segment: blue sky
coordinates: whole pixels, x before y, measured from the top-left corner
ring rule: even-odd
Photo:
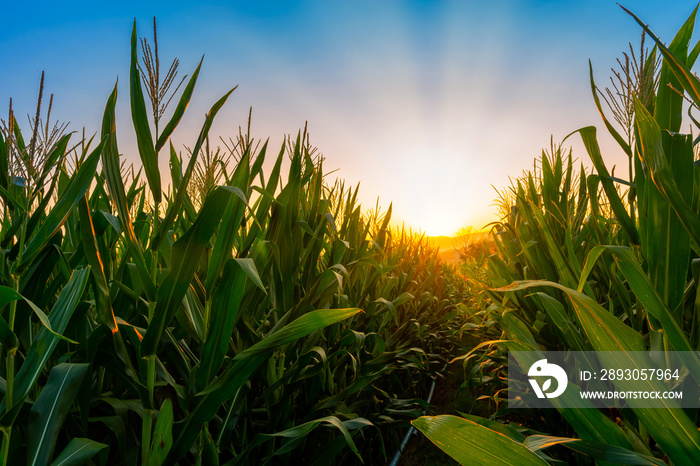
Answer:
[[[639,40],[640,27],[612,1],[578,2],[541,1],[485,2],[375,2],[205,2],[35,3],[30,12],[18,2],[4,5],[0,28],[0,100],[4,108],[12,96],[17,114],[33,113],[41,70],[46,70],[46,92],[55,94],[53,115],[70,123],[73,130],[97,131],[107,97],[119,76],[118,127],[120,149],[133,163],[138,163],[130,122],[128,98],[129,36],[134,17],[140,36],[150,37],[152,16],[158,17],[161,60],[166,63],[178,56],[181,73],[191,73],[203,53],[205,58],[194,98],[173,140],[177,147],[193,146],[205,112],[220,95],[239,84],[214,124],[212,135],[232,136],[246,121],[249,106],[253,107],[253,136],[270,139],[272,147],[280,147],[284,134],[295,133],[308,121],[312,141],[326,157],[326,171],[333,170],[351,184],[361,183],[360,198],[365,206],[394,204],[394,220],[433,235],[450,234],[465,225],[480,227],[495,219],[492,201],[509,180],[529,167],[553,135],[555,142],[581,126],[597,125],[609,165],[617,164],[623,174],[626,159],[604,133],[589,91],[588,60],[592,60],[598,85],[605,85],[616,57]],[[668,43],[694,7],[694,3],[623,2]],[[589,166],[588,158],[577,138],[571,140],[575,155]],[[167,158],[163,152],[161,165],[165,171]]]

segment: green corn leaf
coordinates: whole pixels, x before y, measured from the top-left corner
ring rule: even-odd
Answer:
[[[679,218],[656,184],[644,182],[643,202],[639,204],[640,218],[645,220],[645,233],[642,244],[642,252],[648,263],[648,273],[652,282],[669,308],[676,309],[682,301],[685,290],[687,271],[690,258],[690,238]],[[672,177],[685,202],[692,203],[693,196],[694,158],[691,136],[660,131],[661,147],[663,153],[661,157],[669,169],[668,176]],[[675,91],[664,86],[670,93],[667,99],[663,99],[660,88],[654,119],[662,127],[672,127],[677,129],[680,125],[680,117],[683,100]],[[643,120],[649,116],[641,111],[637,131],[639,144],[637,152],[643,161],[650,157],[649,153],[654,151],[656,127]],[[662,104],[670,107],[663,111],[658,110]],[[675,102],[667,104],[663,102],[669,99]],[[643,144],[653,144],[645,148]],[[675,87],[680,87],[676,82]]]
[[[98,416],[89,418],[89,423],[101,423],[111,431],[117,439],[118,449],[119,453],[123,456],[125,453],[125,446],[127,438],[126,424],[121,416],[113,415],[115,416]]]
[[[396,308],[393,303],[385,298],[381,297],[373,301],[376,303],[382,304],[386,309],[393,319],[394,324],[399,327],[399,317]]]
[[[637,452],[615,446],[602,443],[579,439],[547,436],[541,435],[532,435],[523,442],[525,446],[534,452],[557,445],[563,445],[575,451],[590,456],[598,461],[604,461],[608,463],[632,465],[655,466],[666,466],[665,462],[661,460],[641,454]]]
[[[214,382],[215,386],[206,393],[201,394],[195,399],[196,405],[183,420],[175,424],[174,431],[175,440],[166,461],[167,464],[171,464],[182,458],[200,435],[203,425],[214,417],[222,404],[234,397],[236,393],[267,358],[266,354],[262,354],[242,361],[238,361],[231,366]]]
[[[108,327],[113,333],[117,331],[118,327],[113,313],[109,293],[109,289],[105,275],[101,256],[98,248],[87,196],[85,196],[83,202],[79,203],[79,215],[80,219],[79,223],[82,245],[89,265],[90,265],[95,285],[93,289],[95,297],[97,313],[100,322]]]
[[[28,465],[33,466],[48,464],[53,455],[55,444],[63,423],[69,412],[78,393],[81,384],[90,367],[90,364],[68,364],[64,363],[53,367],[51,371],[47,382],[31,408],[28,425]]]
[[[142,249],[135,234],[130,216],[129,205],[121,176],[119,154],[117,143],[115,111],[117,96],[117,82],[108,99],[103,116],[101,131],[102,137],[106,141],[102,155],[102,164],[111,200],[116,209],[123,234],[127,242],[143,287],[149,300],[154,300],[156,295],[156,289],[152,281],[144,259]]]
[[[137,195],[145,190],[145,185],[141,185],[141,173],[143,170],[143,166],[141,166],[136,173],[133,178],[130,186],[126,193],[126,200],[128,205],[132,206],[134,202]]]
[[[208,387],[197,395],[195,407],[183,421],[176,423],[175,432],[175,441],[166,462],[174,462],[184,456],[201,432],[202,425],[214,417],[222,404],[234,397],[237,392],[249,378],[268,357],[270,352],[282,345],[302,338],[329,325],[342,321],[362,311],[358,309],[327,309],[309,312],[236,356],[232,365],[228,368]]]
[[[576,282],[570,263],[565,257],[561,247],[552,234],[552,230],[548,226],[544,217],[541,211],[533,205],[530,210],[533,218],[539,226],[539,230],[544,237],[549,254],[556,268],[559,281],[570,286],[574,286]]]
[[[633,369],[642,369],[641,364],[647,364],[643,367],[654,367],[650,358],[646,361],[630,357],[629,352],[637,351],[642,352],[646,350],[642,336],[607,311],[591,298],[557,283],[544,281],[532,281],[530,282],[517,282],[498,291],[513,291],[543,286],[558,288],[566,293],[573,305],[582,328],[594,350],[599,352],[604,367],[621,367]],[[669,458],[676,464],[693,464],[700,463],[700,434],[695,426],[674,400],[662,400],[665,408],[631,408]],[[658,381],[650,380],[635,386],[635,382],[623,381],[615,382],[621,390],[630,389],[654,392],[664,390],[664,386]]]
[[[153,319],[149,324],[146,334],[141,344],[140,352],[142,357],[154,355],[163,332],[182,302],[198,267],[199,261],[222,217],[230,198],[230,192],[218,186],[206,199],[194,224],[173,246],[172,253],[172,262],[170,271],[158,291],[157,300]]]
[[[222,225],[216,238],[209,265],[205,286],[208,296],[214,288],[215,281],[220,275],[226,260],[230,258],[235,239],[239,234],[240,225],[244,215],[247,202],[244,194],[242,199],[238,196],[230,201],[226,208],[222,221]],[[231,180],[231,185],[247,192],[250,184],[249,152],[246,152],[238,164]]]
[[[73,438],[66,447],[50,466],[78,466],[83,464],[90,460],[95,455],[104,448],[108,448],[108,445],[85,438]]]
[[[152,238],[151,245],[151,250],[157,250],[176,217],[180,214],[182,204],[187,194],[187,187],[195,167],[199,152],[207,138],[210,128],[217,113],[223,106],[230,95],[237,87],[237,86],[228,92],[212,106],[210,110],[205,117],[205,121],[193,150],[191,158],[179,184],[173,200],[170,204],[167,212],[158,230]]]
[[[57,166],[65,155],[68,143],[72,134],[71,132],[65,135],[55,143],[46,157],[42,171],[38,178],[36,179],[33,192],[30,199],[34,199],[43,189],[47,175]],[[86,147],[89,147],[89,141]]]
[[[494,466],[518,466],[535,465],[544,466],[549,464],[523,445],[489,428],[466,419],[450,415],[424,416],[412,421],[412,425],[424,434],[427,438],[451,457],[461,464],[467,466],[476,464]]]
[[[14,114],[13,114],[12,118],[13,122],[14,134],[15,138],[15,142],[20,153],[26,153],[26,145],[18,123]]]
[[[606,117],[603,111],[598,94],[598,90],[594,80],[591,61],[589,59],[589,73],[591,90],[596,107],[606,127],[615,140],[629,157],[633,156],[631,148],[629,144],[612,125]]]
[[[699,40],[688,54],[686,65],[688,68],[692,69],[697,59],[700,54],[700,42]],[[654,51],[655,49],[656,51],[656,45],[655,47]]]
[[[598,246],[592,249],[586,262],[586,271],[590,270],[602,253],[607,251],[611,253],[615,261],[630,287],[639,301],[644,307],[648,313],[660,322],[674,351],[680,351],[689,352],[688,363],[692,365],[689,369],[691,373],[697,381],[700,370],[700,358],[688,340],[684,332],[636,259],[630,249],[620,246]]]
[[[245,195],[242,189],[238,187],[234,186],[229,186],[223,185],[219,187],[230,192],[242,201],[244,205],[247,205],[248,200],[247,200]]]
[[[198,77],[203,60],[203,56],[189,80],[180,98],[171,118],[158,138],[155,148],[155,152],[158,153],[166,143],[176,127],[179,123],[191,99]]]
[[[266,139],[259,151],[251,168],[250,174],[251,178],[255,178],[262,173],[262,167],[265,160],[266,153],[269,140],[270,139]],[[246,151],[250,152],[251,147],[247,147]]]
[[[173,189],[177,189],[181,182],[182,178],[182,163],[181,158],[178,154],[171,140],[169,147],[170,159],[170,166],[171,178],[173,186]]]
[[[50,319],[41,309],[28,299],[22,297],[34,313],[39,319],[44,329],[58,338],[73,344],[78,344],[78,343],[64,336],[57,332],[52,328]]]
[[[15,378],[14,387],[14,398],[12,407],[7,407],[5,398],[0,405],[0,424],[6,426],[11,424],[19,412],[17,408],[22,402],[36,382],[45,365],[59,341],[59,337],[46,328],[42,328],[35,337],[27,353],[26,357]],[[61,292],[50,313],[50,325],[56,333],[63,333],[78,304],[87,284],[90,272],[89,268],[84,268],[73,272],[69,281]]]
[[[673,66],[665,56],[660,72],[658,88],[654,108],[654,117],[661,127],[672,132],[678,132],[681,128],[683,104],[683,86],[674,75]],[[684,68],[687,63],[687,58],[689,43],[692,36],[697,11],[697,7],[679,30],[667,49]]]
[[[173,443],[173,437],[172,430],[174,419],[172,403],[169,399],[166,399],[158,414],[153,434],[153,438],[148,460],[148,464],[154,466],[158,466],[162,465]]]
[[[202,464],[211,465],[215,466],[219,464],[219,455],[215,444],[207,426],[206,425],[202,433],[202,451],[201,455],[202,459]]]
[[[338,429],[341,433],[346,443],[361,462],[364,462],[354,442],[346,424],[353,423],[355,428],[373,426],[370,422],[363,418],[358,418],[343,422],[335,416],[329,416],[312,420],[278,433],[270,434],[258,433],[242,454],[240,458],[244,460],[252,449],[262,444],[268,440],[281,437],[286,440],[271,456],[282,455],[291,451],[297,445],[298,441],[306,436],[319,426],[326,425]]]
[[[457,412],[461,417],[486,427],[510,438],[518,443],[522,443],[526,440],[526,436],[519,431],[512,427],[499,422],[473,415],[466,414],[461,412]]]
[[[246,274],[242,268],[241,261],[230,259],[226,262],[223,274],[212,298],[211,313],[207,338],[202,351],[202,355],[197,377],[196,391],[200,391],[214,379],[224,360],[238,314],[241,301],[245,290]]]
[[[267,293],[258,273],[255,263],[252,259],[248,258],[235,258],[236,261],[247,276],[251,281],[254,284],[262,291],[265,293]]]
[[[283,144],[270,174],[270,177],[266,185],[259,191],[262,195],[261,199],[259,203],[254,218],[258,221],[255,221],[246,236],[240,251],[245,254],[249,249],[262,230],[261,223],[268,214],[273,203],[277,201],[274,196],[276,190],[280,179],[281,166],[283,161],[286,148]],[[254,172],[250,172],[252,177]]]
[[[393,203],[390,203],[389,207],[384,215],[381,227],[380,227],[377,239],[377,243],[383,248],[385,247],[386,241],[387,232],[389,223],[391,219]]]
[[[570,318],[561,302],[546,293],[539,292],[533,295],[540,300],[541,306],[561,333],[564,340],[569,348],[574,351],[591,351],[590,346],[580,334],[578,328]]]
[[[7,201],[8,205],[11,209],[17,209],[24,214],[26,211],[24,205],[24,203],[19,200],[9,191],[5,187],[0,186],[0,193],[5,201]]]
[[[141,75],[138,66],[138,55],[137,51],[138,41],[136,26],[136,21],[134,18],[131,39],[130,90],[130,100],[132,120],[136,136],[139,154],[142,162],[152,195],[156,203],[160,203],[162,198],[160,172],[158,165],[158,158],[157,153],[154,148],[154,144],[150,129],[144,97],[141,85]]]
[[[517,282],[495,290],[502,292],[524,290],[535,287],[553,287],[564,291],[571,300],[582,328],[586,333],[588,340],[596,351],[624,351],[641,351],[645,350],[642,337],[630,327],[626,325],[616,317],[604,309],[594,300],[588,296],[554,282],[542,280],[528,281]],[[603,326],[606,330],[602,330]]]
[[[27,224],[25,233],[28,237],[33,234],[38,224],[45,218],[47,209],[59,184],[59,180],[62,179],[65,174],[62,170],[57,176],[53,176],[47,192],[44,193],[44,197],[29,220]],[[83,159],[81,163],[84,162],[84,156]]]
[[[49,240],[63,225],[71,211],[86,193],[95,175],[97,166],[105,142],[104,138],[93,152],[87,157],[71,180],[69,186],[49,213],[42,224],[29,240],[22,254],[21,260],[13,267],[18,272],[23,271],[39,253]]]
[[[663,149],[660,127],[649,113],[639,101],[635,98],[635,106],[636,112],[635,123],[638,133],[639,154],[648,169],[654,184],[666,199],[674,210],[690,237],[692,247],[696,253],[700,253],[700,221],[697,216],[687,204],[677,184],[671,168]]]
[[[349,308],[347,309],[325,309],[308,312],[281,329],[273,333],[254,345],[239,353],[234,357],[234,361],[248,358],[269,351],[278,347],[296,340],[326,326],[339,321],[344,320],[362,311],[356,308]]]
[[[9,186],[9,179],[8,175],[9,171],[9,149],[8,151],[9,142],[5,140],[2,134],[0,134],[0,187],[6,190]]]
[[[17,348],[19,343],[16,336],[3,317],[0,314],[0,341],[6,349],[12,349]],[[8,287],[0,286],[0,310],[9,303],[24,298],[14,290]]]
[[[596,136],[596,128],[592,126],[588,126],[580,129],[568,135],[565,139],[577,132],[580,134],[589,155],[600,177],[600,182],[602,185],[614,214],[630,241],[634,244],[639,244],[639,238],[637,230],[618,193],[615,187],[602,157]]]

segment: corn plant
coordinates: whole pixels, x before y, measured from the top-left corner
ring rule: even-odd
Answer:
[[[118,85],[107,99],[99,135],[70,147],[71,133],[53,140],[53,145],[26,143],[13,115],[0,136],[0,197],[2,204],[0,290],[0,343],[2,347],[0,420],[2,464],[251,464],[311,462],[325,464],[383,461],[404,427],[427,407],[419,387],[443,366],[453,346],[450,338],[462,315],[465,290],[453,269],[444,266],[425,239],[389,227],[392,209],[363,211],[357,200],[357,189],[328,181],[304,131],[286,140],[272,156],[269,141],[259,144],[240,133],[226,154],[209,151],[208,138],[212,122],[233,89],[211,106],[198,137],[184,158],[171,139],[194,93],[202,61],[187,80],[171,114],[164,113],[162,85],[158,83],[158,51],[141,42],[146,62],[140,67],[136,24],[131,36],[129,99],[141,168],[126,167],[119,152],[115,118]],[[162,152],[169,156],[171,187],[166,189],[158,165]],[[28,164],[35,152],[45,161],[40,166]],[[281,172],[284,157],[291,159],[288,174]],[[274,159],[269,173],[262,169],[267,158]],[[150,119],[142,83],[151,101]],[[174,83],[174,73],[168,72],[165,83]],[[31,176],[17,175],[18,166]]]
[[[688,351],[695,355],[698,349],[697,264],[700,227],[698,220],[698,171],[694,163],[693,136],[680,133],[684,93],[696,107],[700,102],[700,80],[689,71],[700,52],[700,44],[690,47],[696,8],[667,48],[642,21],[634,17],[657,45],[637,67],[643,73],[654,73],[657,52],[664,56],[654,97],[641,95],[646,86],[631,96],[634,132],[624,137],[605,116],[591,70],[591,90],[605,126],[632,162],[629,181],[612,176],[603,159],[594,127],[581,128],[571,135],[580,136],[597,173],[587,175],[581,167],[577,184],[573,183],[571,156],[564,157],[558,148],[542,156],[540,173],[530,173],[513,184],[511,213],[499,226],[496,236],[499,253],[490,263],[495,289],[490,291],[503,335],[490,343],[505,351],[528,351],[531,356],[518,362],[525,367],[535,362],[541,350],[608,351],[620,367],[632,367],[627,351]],[[536,413],[542,420],[558,416],[570,437],[524,436],[493,420],[447,417],[421,418],[413,424],[436,443],[459,432],[459,441],[445,443],[445,451],[466,465],[476,460],[491,464],[504,464],[517,459],[518,464],[543,464],[552,459],[542,450],[558,444],[602,463],[651,464],[694,464],[700,462],[700,435],[697,428],[697,410],[682,410],[675,402],[658,409],[632,408],[609,415],[596,409],[570,409],[560,399],[552,400],[556,413]],[[689,360],[689,376],[698,381],[700,358]],[[653,83],[657,79],[651,74],[642,80]],[[495,459],[492,451],[507,452]],[[621,189],[628,190],[627,203]]]

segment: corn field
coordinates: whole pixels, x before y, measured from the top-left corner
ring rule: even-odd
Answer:
[[[444,365],[453,349],[447,336],[460,319],[457,305],[466,291],[455,273],[439,261],[436,250],[424,238],[389,227],[391,209],[363,211],[357,200],[358,189],[328,180],[304,130],[277,149],[239,133],[225,154],[210,150],[208,131],[233,89],[212,105],[187,161],[170,140],[195,90],[202,62],[184,84],[167,123],[162,124],[165,85],[159,84],[153,58],[142,66],[134,22],[128,92],[141,167],[127,167],[117,145],[115,109],[119,84],[107,98],[99,135],[79,141],[40,122],[41,96],[32,128],[22,131],[11,109],[0,139],[0,196],[2,200],[0,302],[2,464],[271,464],[384,462],[410,422],[427,408],[423,385]],[[171,185],[157,169],[162,156],[169,157]],[[284,159],[290,160],[288,174],[281,173]],[[269,174],[263,168],[266,159],[273,159]],[[146,58],[151,49],[141,41]]]
[[[551,401],[555,409],[519,408],[508,392],[508,354],[517,354],[523,368],[541,360],[545,351],[600,352],[611,366],[633,367],[630,352],[642,352],[649,361],[668,351],[692,354],[681,382],[700,384],[700,171],[696,155],[700,137],[684,133],[684,113],[699,128],[700,79],[691,71],[700,53],[700,42],[692,43],[697,7],[667,46],[641,19],[622,7],[643,29],[640,47],[624,54],[608,88],[599,88],[590,63],[590,90],[604,127],[627,156],[627,177],[617,177],[603,156],[596,126],[582,127],[542,152],[535,165],[500,193],[500,220],[491,225],[490,246],[471,245],[458,267],[444,263],[430,239],[390,225],[392,208],[362,209],[357,189],[324,173],[324,157],[311,145],[306,128],[278,145],[250,138],[250,124],[215,149],[210,143],[210,128],[235,87],[211,105],[194,145],[176,144],[177,129],[197,88],[202,62],[180,79],[177,59],[161,79],[155,23],[152,45],[132,28],[128,83],[116,83],[106,101],[98,135],[78,137],[50,119],[53,95],[43,117],[43,75],[35,114],[22,129],[11,101],[7,120],[0,120],[0,254],[0,405],[0,464],[129,465],[387,464],[411,426],[440,449],[436,461],[475,465],[621,464],[700,465],[699,411],[665,399],[661,408],[626,407],[622,409],[570,408],[570,393]],[[119,150],[115,115],[118,92],[128,92],[132,124],[118,133],[134,132],[136,167]],[[443,398],[471,397],[465,405],[426,402],[430,383],[444,383]],[[565,144],[575,138],[583,142],[589,170]],[[660,391],[660,381],[649,380],[645,389]],[[159,171],[165,156],[170,173]]]
[[[626,53],[621,70],[612,79],[614,90],[600,90],[590,70],[591,91],[603,124],[629,159],[629,178],[614,177],[601,152],[595,126],[580,128],[566,138],[580,138],[594,169],[592,173],[574,163],[573,153],[554,143],[537,161],[536,168],[514,181],[501,197],[503,219],[494,226],[493,233],[498,251],[488,259],[488,287],[480,313],[470,318],[481,334],[481,343],[454,360],[467,374],[462,390],[488,377],[494,411],[490,417],[446,414],[412,421],[415,426],[461,464],[606,464],[683,465],[700,464],[700,438],[697,409],[683,409],[672,399],[661,408],[628,408],[604,411],[592,407],[571,409],[565,395],[551,401],[556,410],[523,410],[515,423],[504,403],[509,399],[505,385],[507,352],[528,351],[519,364],[526,368],[543,357],[543,351],[598,351],[612,367],[634,367],[628,352],[646,352],[650,359],[655,351],[686,351],[693,355],[683,376],[690,385],[700,381],[700,289],[698,285],[700,266],[700,175],[694,149],[699,140],[681,131],[686,100],[690,120],[700,103],[700,80],[690,71],[700,53],[700,43],[691,44],[697,7],[667,47],[640,19],[626,9],[644,30],[640,53]],[[653,43],[653,49],[644,48],[645,37]],[[659,390],[659,385],[649,382],[647,388]]]

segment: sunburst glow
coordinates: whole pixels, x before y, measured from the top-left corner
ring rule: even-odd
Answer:
[[[6,101],[12,95],[17,108],[29,108],[34,100],[38,69],[47,69],[47,89],[56,94],[53,114],[66,121],[84,121],[79,115],[100,115],[100,107],[118,77],[129,76],[122,60],[106,61],[105,55],[128,56],[123,43],[133,16],[145,32],[153,14],[159,14],[161,53],[166,59],[178,55],[183,73],[192,71],[202,52],[207,53],[197,96],[178,131],[179,144],[193,145],[203,115],[217,96],[237,83],[239,87],[215,123],[213,134],[227,135],[247,121],[248,107],[253,107],[252,135],[270,139],[271,147],[279,147],[285,134],[295,134],[307,120],[312,142],[326,157],[326,171],[334,170],[350,184],[363,183],[359,194],[365,205],[394,203],[394,221],[431,234],[451,234],[467,224],[478,228],[495,219],[493,185],[501,187],[527,167],[553,135],[557,141],[574,129],[598,121],[586,76],[589,57],[598,71],[605,72],[614,64],[615,52],[638,32],[634,23],[615,20],[615,28],[606,28],[606,18],[620,14],[614,2],[568,5],[545,2],[506,2],[488,6],[472,2],[449,2],[324,4],[316,1],[296,4],[277,3],[273,6],[171,5],[113,5],[108,19],[95,9],[70,10],[72,23],[60,17],[69,13],[48,4],[29,20],[9,5],[6,13],[15,20],[0,32],[0,61],[13,64],[13,73],[0,73],[0,96]],[[117,116],[119,125],[130,125],[126,81],[121,79]],[[121,133],[120,149],[135,162],[136,146],[130,132]],[[662,35],[677,26],[654,13],[654,28]],[[601,145],[612,148],[610,156],[623,165],[625,157],[601,134]],[[73,31],[78,15],[84,36],[92,37],[88,44]],[[653,5],[638,5],[636,10],[643,16]],[[165,176],[169,172],[165,156],[160,165]],[[80,49],[80,58],[67,52]],[[582,150],[575,154],[588,163]],[[89,69],[98,65],[99,76]]]

